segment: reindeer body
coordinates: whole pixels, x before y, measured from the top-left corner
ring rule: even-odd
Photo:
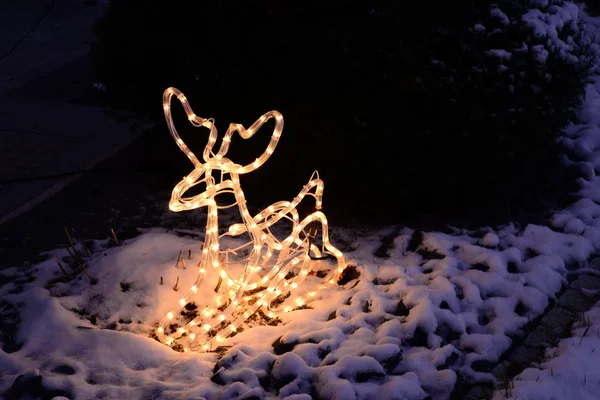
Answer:
[[[280,138],[283,127],[283,118],[279,112],[271,111],[263,115],[247,131],[241,124],[231,124],[222,141],[219,151],[214,155],[213,148],[217,138],[217,132],[213,120],[201,118],[195,115],[183,94],[175,88],[168,88],[163,95],[163,105],[168,126],[177,144],[194,164],[194,170],[174,187],[169,207],[176,212],[207,206],[207,226],[197,278],[190,290],[179,302],[179,309],[187,305],[197,292],[209,265],[213,266],[228,289],[225,302],[221,304],[218,298],[215,307],[208,305],[201,314],[176,331],[167,332],[178,309],[173,309],[162,320],[157,330],[158,339],[170,346],[175,340],[183,346],[183,351],[201,349],[207,351],[236,331],[244,321],[262,307],[267,310],[266,315],[271,319],[280,311],[273,306],[272,301],[296,288],[308,275],[311,258],[320,258],[322,252],[332,255],[337,261],[337,267],[328,274],[322,287],[336,282],[345,267],[344,258],[341,252],[329,243],[327,221],[325,215],[320,211],[322,204],[323,181],[314,175],[292,202],[282,201],[273,204],[254,216],[250,215],[238,175],[251,172],[260,167],[272,154]],[[273,117],[276,124],[267,149],[252,163],[245,166],[237,164],[225,157],[233,134],[236,130],[244,140],[252,137],[263,124]],[[211,129],[209,139],[203,153],[204,163],[200,162],[183,141],[174,126],[171,111],[171,100],[174,95],[179,99],[192,125]],[[237,236],[247,232],[251,241],[241,247],[251,246],[249,254],[245,260],[244,271],[238,279],[232,278],[227,270],[223,268],[223,257],[233,251],[220,249],[219,239],[224,236]],[[228,231],[219,236],[218,217],[219,206],[214,198],[220,193],[233,193],[242,219],[242,223],[231,225]],[[306,195],[316,198],[315,211],[300,222],[296,208]],[[280,242],[269,229],[284,218],[292,221],[292,233]],[[186,191],[201,183],[206,183],[206,192],[190,197],[182,197]],[[318,224],[321,228],[323,245],[321,250],[313,244]],[[216,183],[212,175],[212,170],[221,171],[221,182]],[[296,304],[301,307],[305,302],[304,297],[297,297]],[[260,278],[258,272],[262,270],[269,271]],[[310,224],[310,233],[305,230]],[[289,306],[283,311],[292,311]],[[308,297],[316,295],[312,291]]]

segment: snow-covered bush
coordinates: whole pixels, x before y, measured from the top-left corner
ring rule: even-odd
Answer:
[[[579,104],[590,66],[589,40],[582,35],[578,6],[563,0],[500,0],[495,3],[460,0],[433,0],[425,2],[327,1],[308,0],[298,3],[278,1],[161,2],[149,4],[140,0],[114,0],[96,29],[98,40],[93,50],[99,77],[118,103],[161,117],[160,96],[166,86],[177,86],[187,94],[199,115],[216,118],[223,131],[231,121],[248,125],[267,110],[278,109],[287,121],[282,140],[268,167],[251,177],[254,198],[292,195],[316,167],[328,183],[325,203],[338,205],[327,213],[345,215],[348,209],[361,217],[406,217],[432,212],[446,215],[496,203],[542,208],[533,201],[567,191],[560,185],[570,181],[557,163],[559,150],[555,143],[562,130],[573,118],[573,109]],[[232,158],[253,160],[265,145],[258,139],[232,147]],[[192,146],[203,147],[207,136],[194,134]],[[289,182],[272,186],[285,175]]]

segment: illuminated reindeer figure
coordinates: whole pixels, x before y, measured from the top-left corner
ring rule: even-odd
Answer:
[[[179,300],[179,308],[173,309],[164,317],[156,331],[159,340],[168,345],[178,342],[184,350],[210,350],[217,344],[236,331],[241,324],[261,307],[265,308],[265,315],[272,319],[279,312],[293,310],[288,306],[278,310],[272,304],[275,299],[282,299],[308,276],[311,259],[322,259],[322,252],[337,259],[337,267],[329,272],[320,288],[336,282],[346,266],[341,252],[330,244],[326,216],[320,211],[322,203],[323,183],[316,172],[292,202],[282,201],[273,204],[254,216],[250,215],[238,176],[256,170],[271,156],[280,138],[283,127],[283,117],[277,110],[266,113],[247,129],[240,124],[230,124],[217,153],[212,153],[217,137],[217,130],[212,119],[201,118],[194,114],[185,96],[176,88],[168,88],[163,95],[164,114],[171,133],[177,144],[194,165],[194,170],[174,187],[169,205],[170,209],[177,212],[207,206],[206,232],[199,264],[199,275],[187,294]],[[216,295],[215,306],[207,305],[199,315],[184,326],[173,331],[170,327],[175,316],[191,299],[197,292],[209,265],[215,268],[222,281],[227,287],[227,295]],[[236,131],[244,140],[252,137],[263,124],[274,117],[275,125],[269,144],[262,155],[250,164],[242,166],[225,157],[229,148],[232,136]],[[192,126],[209,128],[210,134],[203,155],[204,163],[200,162],[183,141],[174,126],[171,111],[171,100],[175,95],[182,104]],[[219,236],[218,210],[229,206],[219,206],[214,198],[221,193],[233,193],[243,222],[231,225],[227,231]],[[251,246],[249,256],[243,260],[244,269],[239,279],[232,278],[223,266],[225,257],[239,249]],[[246,232],[250,237],[251,241],[233,250],[220,250],[219,239],[224,236],[237,236]],[[306,195],[314,197],[316,201],[315,211],[300,222],[296,208]],[[269,229],[284,218],[293,222],[292,233],[282,240],[278,240]],[[190,188],[205,183],[206,189],[203,193],[188,197],[182,197]],[[313,243],[320,224],[323,244],[321,250]],[[295,299],[296,306],[305,305],[306,298],[302,296]],[[220,182],[216,182],[212,175],[213,169],[220,172]],[[312,298],[316,292],[310,292],[305,295]],[[267,271],[262,276],[259,271]]]

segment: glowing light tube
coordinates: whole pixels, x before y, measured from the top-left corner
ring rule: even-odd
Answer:
[[[292,306],[276,308],[272,301],[282,298],[301,284],[310,271],[312,258],[319,258],[324,252],[337,260],[337,268],[331,269],[317,290],[335,283],[346,266],[342,253],[329,242],[327,219],[321,211],[324,184],[315,171],[309,181],[293,200],[276,202],[254,216],[250,215],[240,183],[239,175],[251,172],[261,167],[274,152],[283,131],[283,117],[278,111],[271,111],[263,115],[246,130],[241,124],[230,124],[215,155],[213,149],[217,140],[217,131],[213,119],[201,118],[195,114],[183,93],[174,88],[168,88],[163,95],[163,107],[168,127],[176,143],[193,164],[194,169],[176,185],[172,192],[169,209],[178,212],[207,206],[207,223],[197,277],[187,292],[159,323],[156,333],[159,340],[169,346],[180,345],[184,351],[210,351],[239,329],[245,320],[262,308],[265,315],[272,319],[280,312],[292,311]],[[276,120],[269,144],[263,153],[251,163],[244,165],[237,164],[225,157],[235,131],[244,139],[250,138],[270,119]],[[184,326],[171,329],[173,319],[198,294],[208,267],[213,267],[225,285],[225,294],[215,294],[214,303],[198,309],[199,314]],[[171,102],[173,95],[180,101],[192,126],[209,128],[209,136],[200,161],[182,140],[174,125],[171,110]],[[243,274],[233,278],[223,264],[230,251],[221,249],[219,239],[224,236],[237,236],[247,232],[251,239],[247,244],[250,251],[244,262]],[[219,207],[215,199],[220,193],[233,193],[243,222],[229,226],[227,231],[219,237],[218,213]],[[292,221],[292,233],[281,241],[270,232],[270,227],[284,219]],[[315,212],[300,221],[296,207],[307,196],[313,197],[315,201]],[[305,305],[317,293],[313,291],[294,299],[296,308]],[[183,197],[188,190],[203,183],[206,187],[205,192],[189,197]],[[321,229],[322,243],[321,249],[312,243],[319,227]],[[217,171],[218,183],[213,176],[213,171]]]

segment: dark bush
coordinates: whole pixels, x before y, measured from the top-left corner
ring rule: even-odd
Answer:
[[[600,3],[596,0],[585,0],[584,2],[587,8],[586,7],[586,12],[587,12],[592,15],[596,16],[600,14]]]
[[[282,112],[286,122],[283,138],[268,165],[243,179],[253,204],[293,196],[316,168],[326,182],[325,212],[347,218],[389,222],[418,219],[425,214],[447,217],[491,213],[492,217],[514,218],[515,207],[540,210],[540,197],[557,203],[568,179],[558,160],[560,149],[556,142],[581,100],[590,65],[589,41],[582,32],[575,5],[559,0],[500,0],[494,3],[460,0],[431,0],[426,2],[338,1],[178,1],[149,3],[139,0],[113,0],[103,20],[96,27],[97,41],[92,50],[99,76],[117,104],[161,118],[160,93],[170,85],[185,92],[198,116],[215,117],[222,133],[231,121],[250,125],[259,115],[273,108]],[[261,139],[234,140],[229,155],[238,162],[253,160],[265,147],[269,134],[263,131]],[[208,135],[196,131],[185,139],[200,154]],[[555,31],[544,22],[549,15],[562,22]],[[188,123],[182,115],[177,122],[182,127]]]

